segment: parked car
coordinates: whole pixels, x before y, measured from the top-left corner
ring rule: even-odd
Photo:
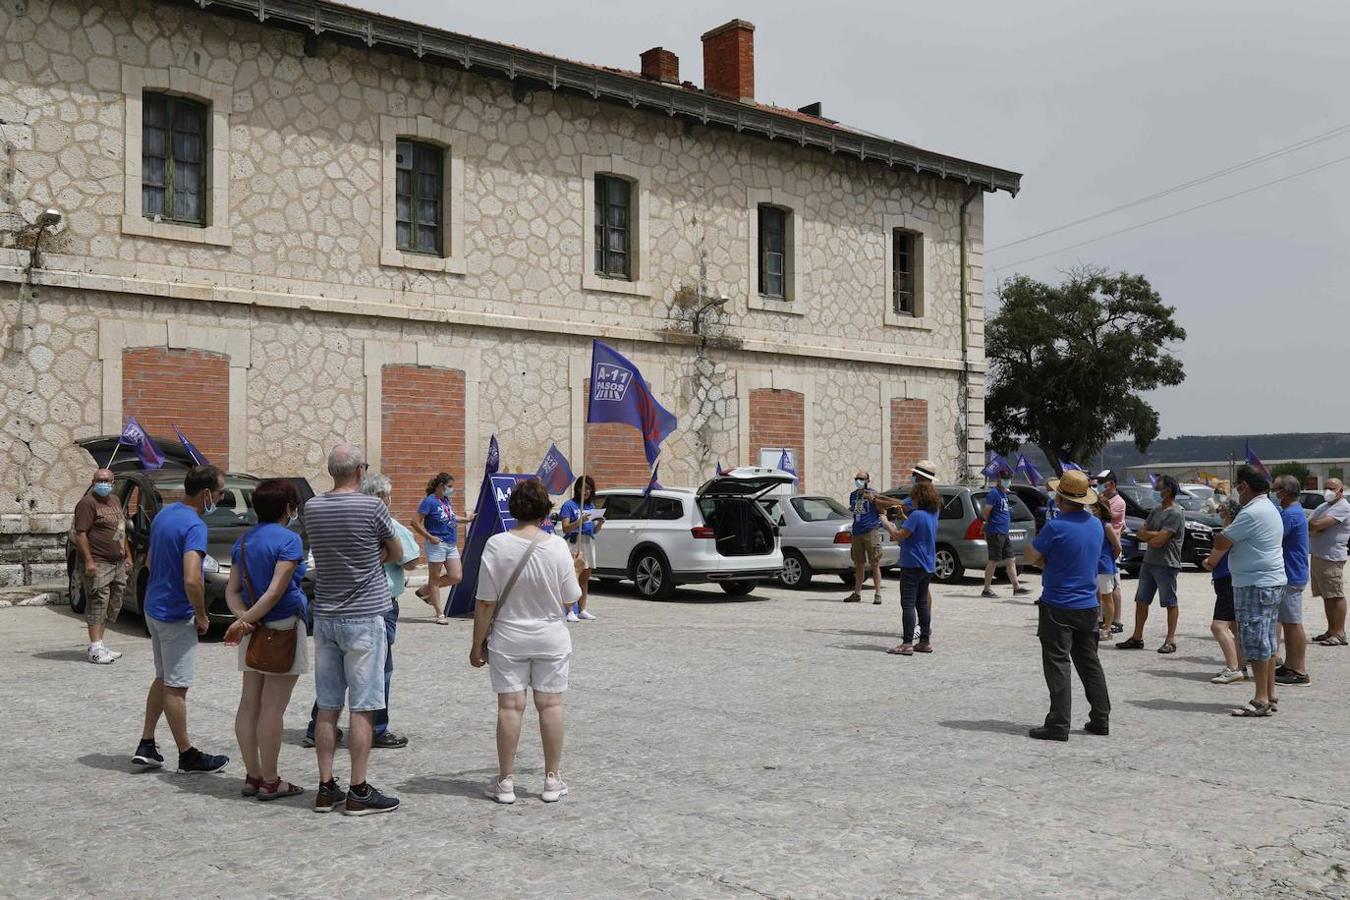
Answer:
[[[1134,536],[1139,528],[1144,525],[1145,520],[1139,517],[1131,516],[1127,513],[1121,538],[1122,552],[1119,564],[1121,572],[1137,578],[1142,568],[1144,548]]]
[[[747,595],[763,580],[780,576],[784,559],[779,547],[778,528],[759,502],[768,492],[793,481],[793,476],[779,470],[757,467],[740,467],[710,480],[698,489],[655,489],[647,497],[642,489],[610,489],[597,492],[597,506],[603,506],[606,522],[595,540],[596,562],[595,575],[601,579],[630,579],[644,598],[660,599],[670,597],[679,583],[717,583],[729,596]]]
[[[1307,517],[1310,519],[1313,513],[1325,500],[1322,491],[1311,491],[1305,490],[1300,493],[1299,498],[1299,502]]]
[[[117,448],[115,435],[78,441],[100,467],[110,468],[115,474],[113,493],[123,507],[132,560],[123,607],[142,616],[148,578],[147,561],[151,522],[162,508],[183,498],[183,479],[192,461],[175,441],[156,439],[166,457],[163,469],[143,470],[135,454],[126,447]],[[208,528],[208,552],[202,563],[208,617],[213,624],[227,624],[235,620],[225,600],[233,544],[257,519],[252,507],[253,489],[263,480],[245,473],[226,473],[224,498],[204,520]],[[82,613],[85,605],[80,557],[72,536],[68,535],[66,553],[71,607],[75,613]],[[308,568],[302,587],[308,597],[313,595],[314,567],[305,540]],[[314,493],[306,478],[293,478],[303,505]],[[305,539],[299,516],[290,526]]]
[[[1044,526],[1048,496],[1042,488],[1028,484],[1011,484],[1007,486],[1009,492],[1015,494],[1033,514],[1037,533]]]
[[[1190,563],[1199,566],[1212,550],[1214,535],[1222,532],[1222,523],[1218,516],[1204,511],[1202,502],[1186,494],[1182,494],[1175,498],[1185,517],[1185,533],[1183,537],[1182,558],[1184,563]],[[1126,502],[1127,516],[1145,520],[1149,513],[1160,501],[1159,495],[1151,487],[1143,485],[1119,485],[1117,489]]]
[[[779,580],[785,587],[806,588],[815,574],[836,574],[852,583],[854,568],[851,555],[852,512],[833,497],[815,495],[763,498],[760,503],[779,529],[783,565]],[[887,570],[898,564],[899,545],[889,541],[882,547],[882,567]]]
[[[942,484],[938,489],[942,502],[938,524],[935,580],[944,583],[958,583],[967,568],[983,569],[988,561],[988,549],[984,534],[982,508],[989,489]],[[1011,516],[1010,539],[1015,556],[1020,560],[1035,532],[1035,518],[1017,494],[1008,497]],[[908,495],[907,489],[894,488],[884,493],[889,497],[902,498]]]

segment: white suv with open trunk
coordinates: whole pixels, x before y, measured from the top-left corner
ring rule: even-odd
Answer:
[[[605,510],[605,524],[595,540],[597,578],[633,580],[641,596],[658,599],[670,597],[679,583],[718,583],[727,594],[737,596],[750,593],[761,580],[778,577],[783,565],[776,526],[757,501],[761,497],[793,480],[791,475],[775,469],[744,466],[712,479],[696,490],[685,488],[658,488],[645,497],[642,489],[611,489],[597,492],[596,500]]]

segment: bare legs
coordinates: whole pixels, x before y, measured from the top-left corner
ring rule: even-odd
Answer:
[[[514,773],[514,766],[526,703],[526,691],[498,695],[498,714],[496,730],[496,739],[499,767],[499,778],[506,778]],[[564,711],[563,694],[534,691],[535,706],[540,718],[540,728],[546,773],[557,774],[560,770],[564,739]]]
[[[349,715],[349,727],[348,742],[351,764],[350,783],[357,786],[366,782],[368,761],[373,739],[373,711],[351,711]],[[315,737],[316,752],[318,759],[320,782],[325,783],[332,778],[337,734],[337,722],[341,710],[320,709],[316,720]]]
[[[983,590],[990,590],[992,586],[992,581],[999,565],[1004,563],[1010,584],[1014,591],[1020,589],[1015,558],[1010,557],[1005,560],[992,560],[986,563]]]
[[[235,730],[248,776],[270,782],[278,778],[277,767],[282,737],[283,717],[298,676],[267,676],[254,672],[244,672],[240,703],[235,722]]]
[[[1306,659],[1306,653],[1308,641],[1306,631],[1301,623],[1295,624],[1283,624],[1281,628],[1284,636],[1285,652],[1285,667],[1301,674],[1307,674]]]
[[[174,740],[179,752],[186,752],[192,746],[188,737],[186,697],[187,688],[168,687],[157,677],[152,683],[147,695],[142,739],[152,741],[161,715],[167,720]]]
[[[1226,669],[1241,672],[1244,662],[1242,658],[1240,645],[1236,638],[1236,622],[1231,621],[1213,620],[1210,627],[1212,635],[1218,644],[1223,655]]]
[[[581,593],[577,606],[579,612],[586,611],[589,594],[589,582],[592,576],[592,570],[588,568],[582,570],[578,577]]]

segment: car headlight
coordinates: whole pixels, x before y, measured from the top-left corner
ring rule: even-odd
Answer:
[[[1208,535],[1212,533],[1212,527],[1199,523],[1192,522],[1187,524],[1187,529],[1196,533]]]
[[[218,574],[221,570],[221,565],[213,556],[206,554],[203,559],[202,568],[204,574]]]

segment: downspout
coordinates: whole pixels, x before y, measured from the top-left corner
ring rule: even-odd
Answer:
[[[971,186],[967,188],[959,208],[959,234],[961,365],[958,389],[958,416],[956,431],[959,455],[957,471],[958,483],[966,483],[970,477],[969,466],[969,399],[970,395],[969,328],[969,311],[968,238],[967,212],[969,206],[983,189]]]

